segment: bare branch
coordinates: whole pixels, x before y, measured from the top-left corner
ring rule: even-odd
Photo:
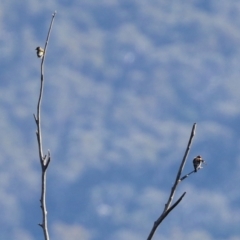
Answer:
[[[192,129],[188,143],[185,153],[180,166],[176,177],[175,182],[172,188],[172,190],[169,197],[168,201],[165,207],[164,212],[168,209],[171,204],[172,201],[178,184],[180,182],[180,178],[186,161],[188,155],[192,142],[192,140],[195,134],[196,124],[197,123],[194,123]]]
[[[34,118],[37,126],[37,130],[36,132],[38,145],[39,157],[40,162],[42,171],[41,182],[41,191],[40,206],[42,210],[42,223],[38,225],[41,226],[44,234],[45,240],[49,240],[48,226],[47,223],[46,192],[46,173],[48,166],[50,162],[50,153],[48,150],[48,156],[46,160],[45,161],[45,156],[43,156],[42,143],[41,120],[41,106],[43,93],[44,83],[44,62],[47,50],[48,43],[53,23],[56,13],[56,12],[53,13],[50,25],[45,45],[44,50],[44,52],[41,63],[41,77],[40,90],[37,107],[37,115],[34,114]]]
[[[45,168],[46,167],[47,168],[51,160],[50,150],[48,150],[48,154],[46,158]]]
[[[156,230],[160,224],[167,216],[181,201],[185,195],[186,193],[185,191],[180,198],[165,212],[155,221],[151,231],[147,239],[147,240],[151,240]]]
[[[192,129],[188,143],[186,150],[181,163],[173,186],[170,193],[168,200],[162,213],[159,218],[155,221],[147,240],[151,240],[156,230],[165,217],[169,214],[169,212],[175,208],[182,199],[184,197],[185,193],[176,201],[176,203],[171,206],[171,204],[173,200],[176,189],[179,183],[190,175],[191,173],[188,174],[181,178],[181,175],[186,162],[187,157],[192,143],[193,138],[195,134],[196,127],[196,123],[194,123]]]
[[[36,125],[38,121],[35,114],[33,114],[35,121]]]
[[[180,181],[182,181],[186,178],[188,177],[193,173],[195,173],[194,169],[193,171],[192,171],[184,176],[182,177],[181,177]]]
[[[178,205],[185,195],[186,193],[185,191],[178,200],[166,211],[166,214],[164,218],[163,219]]]

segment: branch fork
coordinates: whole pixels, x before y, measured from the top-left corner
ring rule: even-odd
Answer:
[[[47,154],[43,155],[42,145],[42,141],[41,120],[41,106],[43,93],[44,83],[44,62],[47,50],[48,43],[53,23],[54,19],[56,15],[55,11],[52,16],[52,18],[49,29],[44,49],[44,52],[41,63],[41,76],[40,89],[38,101],[37,106],[37,113],[34,117],[37,128],[36,133],[39,154],[39,158],[42,171],[41,176],[41,190],[40,207],[42,211],[42,223],[37,224],[43,229],[43,231],[45,240],[49,240],[49,235],[48,231],[47,218],[46,196],[46,172],[48,167],[51,160],[51,155],[49,149]]]
[[[185,165],[187,159],[188,153],[189,153],[193,138],[195,136],[196,124],[197,123],[194,123],[192,129],[188,143],[187,147],[178,171],[176,178],[171,190],[167,203],[166,203],[163,211],[159,218],[155,221],[151,230],[148,236],[147,240],[151,240],[155,232],[159,226],[160,224],[167,216],[182,200],[186,193],[186,192],[183,193],[177,201],[173,204],[172,203],[178,184],[181,182],[193,173],[194,171],[191,172],[182,177],[181,177],[183,169]]]

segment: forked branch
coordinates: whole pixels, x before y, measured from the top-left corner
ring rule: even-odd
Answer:
[[[43,155],[42,139],[41,120],[41,106],[43,93],[44,83],[44,62],[47,50],[48,43],[53,23],[54,19],[56,15],[55,11],[52,16],[52,18],[49,29],[44,49],[44,52],[41,63],[41,72],[40,91],[37,106],[37,115],[34,114],[34,117],[37,128],[36,133],[38,145],[39,156],[42,173],[41,174],[41,192],[40,205],[42,213],[42,221],[43,222],[38,225],[42,227],[45,239],[45,240],[49,240],[49,235],[48,231],[47,218],[46,196],[46,172],[48,167],[51,160],[51,155],[49,149],[47,155]]]
[[[188,143],[186,150],[181,163],[173,186],[172,187],[167,203],[166,203],[163,211],[159,218],[155,221],[147,239],[147,240],[151,240],[156,230],[160,224],[171,211],[180,203],[184,196],[185,196],[186,192],[184,192],[178,200],[172,205],[171,206],[175,193],[176,189],[179,183],[189,176],[189,175],[193,173],[195,171],[193,171],[186,175],[182,177],[181,177],[183,169],[185,165],[186,161],[192,142],[194,135],[195,135],[196,123],[194,123],[192,129]]]

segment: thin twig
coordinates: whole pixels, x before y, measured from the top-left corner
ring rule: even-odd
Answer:
[[[192,171],[184,176],[182,177],[181,178],[179,181],[183,181],[184,179],[188,177],[193,173],[195,173],[194,169],[193,171]]]
[[[194,123],[192,129],[188,143],[187,147],[180,166],[178,172],[173,186],[167,202],[162,213],[159,218],[155,221],[148,237],[147,240],[151,240],[156,230],[160,224],[170,212],[171,211],[178,205],[184,196],[185,196],[186,192],[182,194],[182,195],[171,207],[171,204],[173,200],[176,189],[179,183],[190,175],[192,172],[188,174],[181,178],[181,175],[190,149],[194,135],[195,135],[196,123]]]
[[[49,29],[44,49],[44,52],[41,63],[41,77],[40,90],[38,102],[37,107],[37,115],[34,114],[34,118],[37,126],[37,131],[36,131],[38,146],[40,163],[42,171],[41,182],[41,196],[40,201],[42,213],[42,223],[38,225],[41,226],[44,234],[45,240],[49,240],[49,235],[48,231],[47,218],[46,196],[46,172],[51,159],[50,155],[50,151],[48,149],[48,154],[44,156],[43,154],[41,126],[41,106],[43,93],[44,83],[44,62],[47,50],[48,43],[53,23],[56,13],[55,11],[52,16],[52,18]]]

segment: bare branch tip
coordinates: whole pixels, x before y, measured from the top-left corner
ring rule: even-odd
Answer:
[[[47,169],[51,160],[51,157],[49,156],[46,163],[45,168],[46,169]]]
[[[181,199],[185,196],[186,192],[184,192],[181,197]]]
[[[38,121],[38,120],[35,114],[33,114],[33,116],[37,125]]]
[[[196,123],[194,123],[192,129],[192,134],[194,137],[196,130]]]
[[[178,201],[180,202],[183,198],[185,196],[186,192],[184,192],[181,196]]]

